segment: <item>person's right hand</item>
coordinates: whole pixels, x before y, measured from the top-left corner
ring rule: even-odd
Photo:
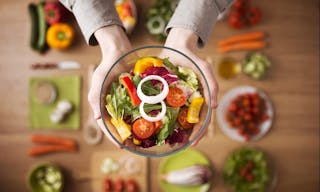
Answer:
[[[100,128],[112,143],[119,147],[120,147],[118,143],[114,140],[106,129],[102,120],[100,108],[100,94],[102,86],[104,79],[111,67],[119,58],[132,49],[131,45],[124,31],[121,27],[116,25],[104,27],[95,32],[95,36],[100,46],[102,53],[102,60],[99,66],[97,67],[92,76],[91,85],[88,96],[88,100],[91,107],[93,111],[94,117],[97,121]]]

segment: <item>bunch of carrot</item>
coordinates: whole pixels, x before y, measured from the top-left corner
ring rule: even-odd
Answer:
[[[48,136],[35,134],[31,136],[31,141],[34,143],[38,144],[42,144],[43,145],[35,146],[29,149],[29,156],[37,156],[47,154],[53,152],[73,152],[77,151],[77,144],[75,140],[60,137],[52,136]]]
[[[260,49],[266,47],[266,43],[263,39],[266,35],[262,32],[249,32],[251,33],[247,33],[233,36],[225,39],[218,42],[218,47],[217,51],[220,53],[224,53],[233,51],[248,50],[255,50]]]

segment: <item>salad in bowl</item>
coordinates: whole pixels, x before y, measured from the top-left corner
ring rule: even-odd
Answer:
[[[209,96],[208,85],[201,71],[187,56],[183,55],[185,59],[192,63],[193,67],[187,67],[185,62],[181,65],[172,62],[171,57],[175,57],[175,54],[183,54],[175,50],[163,47],[147,47],[135,50],[119,59],[113,66],[105,80],[102,89],[100,106],[106,128],[114,139],[124,148],[141,155],[152,156],[164,156],[180,150],[188,146],[201,136],[209,121],[211,114],[210,104],[207,103]],[[165,49],[175,52],[168,57],[165,58],[154,56],[159,54],[146,54],[145,50],[149,51],[154,49],[158,50]],[[137,57],[141,54],[140,50],[144,50],[143,56]]]

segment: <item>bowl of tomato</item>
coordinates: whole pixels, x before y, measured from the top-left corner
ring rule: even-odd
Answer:
[[[220,102],[219,106],[217,110],[217,118],[219,126],[224,133],[231,138],[237,141],[244,142],[255,141],[261,138],[270,130],[272,123],[274,114],[272,105],[271,101],[267,95],[260,89],[254,87],[248,86],[239,86],[228,91],[223,97]]]
[[[112,138],[123,148],[136,154],[151,157],[163,157],[177,152],[188,147],[202,135],[208,125],[212,113],[211,109],[209,85],[205,78],[203,73],[196,63],[186,55],[179,51],[171,48],[160,46],[148,46],[135,49],[120,57],[112,66],[105,78],[102,86],[100,98],[100,108],[105,129],[109,132]]]

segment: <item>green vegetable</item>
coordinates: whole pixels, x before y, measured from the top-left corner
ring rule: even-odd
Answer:
[[[237,192],[262,192],[266,190],[266,187],[269,180],[269,174],[267,166],[267,161],[265,155],[261,152],[254,149],[247,148],[243,148],[234,152],[226,161],[224,167],[223,173],[225,182],[233,188]],[[241,171],[248,163],[249,162],[253,163],[253,168],[250,174],[254,175],[252,181],[245,180],[247,179],[241,175]]]
[[[178,77],[185,81],[194,91],[198,89],[198,84],[199,86],[198,80],[196,75],[191,69],[179,66],[178,69]]]
[[[267,70],[271,65],[271,64],[268,58],[264,55],[260,53],[251,53],[246,56],[243,66],[243,72],[254,79],[258,80],[264,77],[267,71]]]
[[[150,33],[157,37],[158,41],[163,41],[165,40],[167,36],[165,32],[164,31],[165,27],[168,23],[172,16],[178,2],[177,0],[156,0],[152,7],[148,10],[147,15],[147,22],[146,24],[148,29]]]
[[[166,26],[165,22],[163,18],[159,16],[155,16],[155,17],[150,18],[147,23],[147,27],[150,33],[154,35],[158,35],[164,33],[165,26]]]
[[[63,176],[59,168],[53,165],[47,164],[38,165],[38,166],[32,170],[29,176],[29,186],[32,192],[58,192],[62,191],[63,180]]]
[[[30,3],[28,7],[29,14],[31,19],[31,29],[30,40],[30,44],[31,48],[35,50],[37,49],[38,35],[38,21],[37,6],[35,5],[36,4]]]
[[[141,89],[143,93],[150,96],[153,95],[158,95],[161,91],[161,86],[159,84],[155,86],[153,86],[151,81],[147,81],[141,85]]]
[[[180,108],[167,107],[166,115],[163,120],[163,124],[158,134],[157,133],[157,137],[158,145],[159,145],[163,144],[166,138],[173,132],[175,124],[176,124],[178,115],[179,113]]]
[[[37,8],[38,22],[38,33],[37,50],[41,53],[42,53],[47,49],[46,40],[46,32],[47,26],[45,18],[45,14],[44,7],[45,3],[43,2],[41,2],[37,4]]]
[[[163,64],[168,68],[176,73],[177,73],[178,69],[178,67],[177,67],[170,62],[169,59],[170,58],[164,58],[163,60]]]

